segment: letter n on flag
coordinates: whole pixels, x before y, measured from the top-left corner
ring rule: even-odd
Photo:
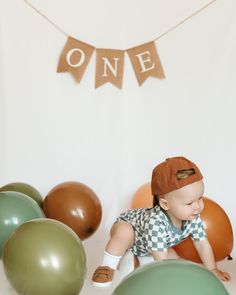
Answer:
[[[161,79],[165,78],[164,72],[161,63],[154,41],[148,43],[146,43],[136,47],[126,50],[130,59],[137,79],[139,86],[141,86],[148,77],[156,77],[160,79]]]
[[[60,58],[57,70],[58,74],[60,72],[70,72],[76,80],[79,83],[85,71],[91,57],[95,48],[94,47],[90,45],[75,39],[68,37],[67,43],[65,45]]]
[[[109,49],[96,49],[96,67],[95,88],[96,88],[108,82],[109,82],[119,88],[122,88],[123,77],[124,67],[124,55],[125,51],[123,50]]]

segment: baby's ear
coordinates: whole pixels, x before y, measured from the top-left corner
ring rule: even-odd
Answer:
[[[169,209],[168,205],[168,201],[167,200],[163,198],[159,198],[159,204],[161,208],[167,211]]]

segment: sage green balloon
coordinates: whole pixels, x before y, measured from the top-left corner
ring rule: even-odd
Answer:
[[[42,219],[36,219],[25,223],[16,229],[4,246],[3,255],[3,263],[6,276],[13,288],[17,291],[19,295],[78,295],[83,285],[86,271],[86,258],[84,249],[80,240],[74,232],[69,227],[58,221],[44,218]]]
[[[115,295],[173,295],[223,295],[229,294],[220,280],[212,273],[201,266],[189,261],[173,260],[164,260],[166,261],[155,262],[145,266],[141,267],[126,277],[117,287],[112,294]]]
[[[43,200],[42,196],[36,188],[29,184],[21,182],[14,182],[5,185],[0,188],[0,191],[14,191],[23,193],[27,195],[36,201],[40,207],[42,206],[42,202]]]
[[[9,237],[12,232],[19,226],[25,222],[37,218],[41,218],[46,216],[43,211],[35,201],[31,198],[23,193],[11,191],[6,191],[4,192],[0,192],[0,257],[2,256],[2,252],[3,246],[6,241]]]

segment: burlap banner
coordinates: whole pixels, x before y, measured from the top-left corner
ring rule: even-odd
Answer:
[[[96,48],[96,63],[95,86],[97,88],[104,84],[109,82],[119,88],[122,88],[124,68],[124,56],[125,52],[124,50],[110,49],[102,49]],[[126,50],[130,59],[139,85],[142,85],[148,77],[155,77],[161,79],[165,78],[164,72],[156,48],[154,41]],[[95,49],[93,46],[72,38],[68,37],[67,43],[65,45],[60,58],[57,72],[69,72],[73,75],[77,82],[80,82],[92,55]]]
[[[156,77],[160,79],[166,78],[165,77],[164,72],[161,63],[160,59],[158,55],[154,41],[153,41],[127,50],[127,52],[131,61],[137,80],[139,85],[142,85],[145,80],[149,77]]]
[[[78,83],[79,83],[83,75],[95,48],[94,47],[83,42],[77,40],[70,37],[68,37],[67,43],[66,43],[62,52],[57,70],[57,72],[70,72],[74,77]]]
[[[124,69],[124,52],[123,50],[105,49],[96,49],[96,73],[95,88],[97,88],[102,85],[108,82],[109,82],[118,87],[118,88],[122,88],[123,75]]]
[[[187,21],[191,18],[199,13],[215,2],[217,0],[212,0],[205,5],[161,34],[151,42],[126,50],[130,59],[139,85],[143,84],[148,77],[155,77],[161,79],[165,78],[164,72],[156,49],[155,42]],[[23,0],[51,24],[68,38],[66,45],[65,45],[59,61],[57,72],[70,72],[78,82],[80,82],[95,48],[90,45],[72,38],[61,28],[26,0]],[[124,68],[124,50],[96,49],[97,54],[96,65],[96,69],[95,88],[109,82],[122,89],[123,72]]]

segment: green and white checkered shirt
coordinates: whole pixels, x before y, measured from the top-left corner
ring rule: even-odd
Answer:
[[[206,239],[206,234],[204,229],[203,222],[198,214],[195,219],[183,221],[182,229],[174,227],[165,211],[161,210],[159,206],[156,206],[153,208],[135,209],[129,210],[123,213],[117,218],[116,222],[121,220],[125,221],[129,223],[133,226],[135,233],[135,240],[134,244],[131,249],[134,254],[138,256],[144,256],[149,254],[155,251],[167,251],[168,248],[176,245],[184,240],[189,236],[195,241],[200,241]]]

